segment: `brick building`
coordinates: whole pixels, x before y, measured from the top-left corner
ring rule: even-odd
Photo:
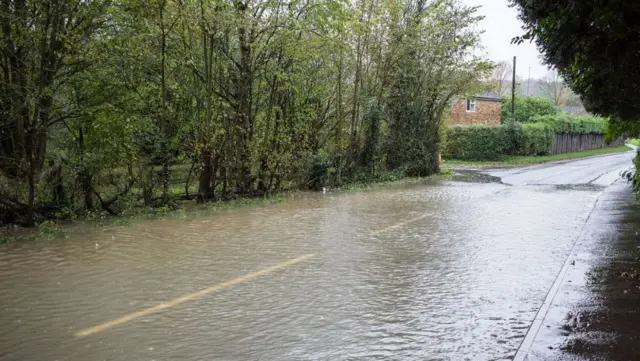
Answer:
[[[455,102],[452,108],[449,123],[450,125],[487,124],[499,125],[501,122],[501,107],[504,99],[495,93],[489,92],[472,97],[468,99],[462,99]]]

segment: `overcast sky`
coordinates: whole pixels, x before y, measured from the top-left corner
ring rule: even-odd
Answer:
[[[515,9],[508,6],[508,0],[462,0],[463,3],[472,6],[481,6],[478,12],[486,18],[480,23],[480,28],[485,31],[482,37],[483,46],[489,58],[494,61],[512,61],[514,55],[517,57],[517,74],[524,78],[528,78],[529,68],[531,66],[531,78],[541,78],[545,76],[548,70],[546,66],[542,65],[539,57],[540,55],[534,44],[528,42],[518,45],[511,45],[510,42],[513,37],[524,34]]]

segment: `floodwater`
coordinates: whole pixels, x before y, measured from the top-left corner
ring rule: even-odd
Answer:
[[[582,173],[612,174],[630,166],[631,152],[579,166],[571,163],[531,168],[531,182],[526,181],[526,171],[495,172],[502,178],[468,175],[368,192],[319,195],[268,206],[233,210],[208,216],[167,218],[125,226],[70,228],[64,240],[31,242],[0,246],[0,360],[480,360],[508,360],[513,357],[606,184],[595,182],[559,182],[564,170],[572,166]]]

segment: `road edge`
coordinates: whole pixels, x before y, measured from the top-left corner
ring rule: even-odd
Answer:
[[[583,238],[588,225],[594,212],[597,208],[601,198],[608,191],[617,183],[624,180],[618,180],[601,192],[595,201],[578,235],[574,240],[569,253],[562,267],[558,273],[552,285],[548,291],[529,328],[524,338],[520,344],[512,361],[525,361],[528,355],[548,313],[568,271],[570,265],[579,240]]]

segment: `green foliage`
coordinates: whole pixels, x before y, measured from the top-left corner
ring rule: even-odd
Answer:
[[[532,118],[533,121],[547,124],[552,127],[553,131],[557,133],[577,133],[581,134],[592,133],[605,134],[607,130],[607,119],[593,116],[577,116],[566,113],[559,113],[555,115],[539,115]]]
[[[54,223],[50,221],[45,221],[41,223],[40,223],[38,227],[41,234],[48,235],[50,235],[54,233],[56,229],[55,223]]]
[[[445,175],[453,175],[455,173],[452,169],[448,168],[441,168],[440,170],[440,174]]]
[[[318,190],[325,186],[334,186],[337,182],[335,178],[336,174],[336,160],[325,153],[323,152],[315,156],[310,175],[309,183],[309,189]]]
[[[575,152],[541,156],[508,156],[500,161],[477,161],[453,159],[447,159],[445,163],[447,165],[467,165],[477,167],[518,167],[557,161],[567,160],[615,153],[626,152],[630,151],[630,148],[626,146],[620,146],[618,147],[611,147],[599,148],[581,152]]]
[[[520,147],[519,147],[517,155],[530,156],[530,155],[537,156],[547,155],[551,150],[554,134],[553,128],[547,124],[543,123],[529,123],[523,125],[524,136]]]
[[[640,147],[640,139],[636,138],[632,138],[634,139],[630,139],[626,140],[626,143],[628,143],[637,147]]]
[[[447,143],[444,154],[447,158],[472,160],[499,160],[506,156],[540,156],[549,154],[552,146],[555,133],[566,133],[583,134],[592,133],[605,134],[609,122],[604,118],[589,116],[576,116],[564,112],[551,115],[536,115],[529,118],[529,123],[511,122],[498,126],[484,126],[480,125],[464,126],[456,126],[448,128],[446,134]]]
[[[595,114],[619,119],[624,122],[636,123],[640,116],[640,102],[638,102],[638,90],[640,86],[640,64],[638,60],[640,45],[638,41],[638,24],[637,20],[640,16],[640,3],[636,1],[532,0],[510,0],[516,5],[527,32],[525,36],[514,40],[518,42],[534,38],[541,52],[545,62],[557,69],[572,90],[580,96],[587,110]]]
[[[640,137],[640,122],[628,122],[622,121],[617,118],[612,118],[607,122],[606,137],[606,141],[610,142],[619,137],[622,136],[626,138],[636,138]]]
[[[552,102],[546,98],[532,97],[516,97],[515,105],[515,117],[512,117],[511,109],[512,105],[511,98],[508,98],[506,102],[502,106],[502,122],[506,123],[515,121],[520,123],[535,122],[534,117],[536,116],[549,115],[554,115],[559,112]]]
[[[631,178],[634,191],[636,195],[636,199],[640,202],[640,172],[638,172],[638,169],[640,169],[640,153],[636,152],[636,156],[634,159],[634,164],[635,168],[633,171],[632,178]]]
[[[550,125],[542,123],[534,123],[524,124],[514,123],[512,124],[491,126],[485,125],[455,126],[447,129],[447,142],[444,154],[446,158],[470,160],[484,160],[489,161],[500,160],[507,156],[520,155],[547,155],[551,149],[554,133]]]
[[[505,154],[514,155],[520,154],[522,148],[526,141],[525,128],[522,123],[514,122],[510,122],[502,125],[505,133],[506,141],[507,146],[505,150]]]
[[[623,178],[625,178],[631,182],[635,196],[637,201],[640,201],[640,172],[637,171],[640,169],[640,152],[636,150],[636,156],[633,161],[635,169],[623,173]]]
[[[6,22],[0,67],[8,71],[0,72],[0,207],[11,210],[0,222],[33,223],[33,219],[65,218],[102,219],[110,215],[136,214],[138,210],[159,214],[170,212],[183,201],[213,201],[266,196],[288,190],[317,188],[386,177],[425,176],[438,171],[437,153],[441,146],[442,119],[453,96],[474,92],[491,68],[489,62],[475,55],[480,39],[477,9],[453,0],[383,2],[370,0],[355,2],[320,0],[312,2],[268,1],[166,1],[150,0],[94,1],[64,0],[7,0],[0,22]]]
[[[443,156],[447,158],[474,160],[501,160],[506,154],[510,146],[510,133],[505,126],[475,125],[464,126],[460,125],[447,128],[447,142]]]
[[[62,238],[64,237],[64,233],[59,229],[55,222],[48,221],[44,221],[38,225],[39,232],[42,237],[46,237],[47,239]]]
[[[5,244],[18,243],[23,242],[34,241],[38,239],[37,235],[33,234],[29,234],[31,235],[0,235],[0,245]]]
[[[394,39],[394,65],[390,68],[392,83],[389,89],[386,105],[389,131],[386,147],[387,153],[386,165],[388,170],[403,169],[408,176],[425,176],[438,171],[437,153],[439,146],[442,115],[452,98],[463,89],[471,87],[475,83],[478,76],[488,75],[492,68],[491,64],[471,56],[474,44],[479,42],[478,34],[472,31],[467,27],[479,20],[473,8],[464,8],[456,9],[456,3],[447,1],[435,1],[414,7],[409,7],[405,12],[407,27],[405,32]],[[441,46],[443,36],[454,41],[449,42],[447,46]],[[468,54],[469,58],[455,56],[451,58],[450,51],[454,54]]]

